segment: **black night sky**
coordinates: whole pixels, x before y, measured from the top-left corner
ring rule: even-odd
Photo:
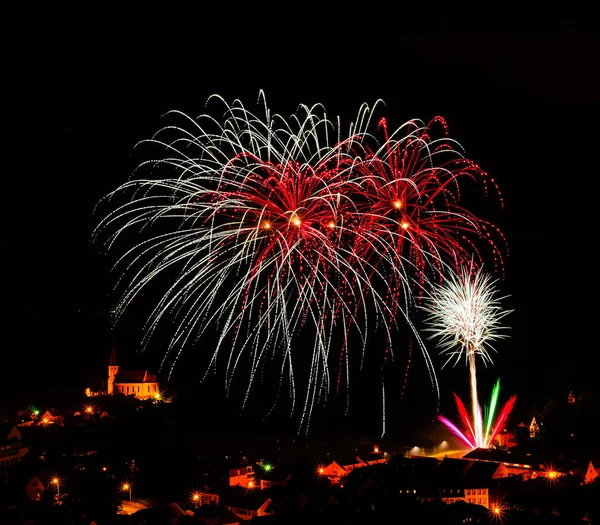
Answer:
[[[553,396],[566,396],[569,389],[595,390],[597,264],[598,125],[600,94],[597,67],[600,39],[585,13],[502,13],[494,15],[448,11],[421,13],[364,6],[360,12],[347,7],[324,12],[295,4],[288,14],[276,14],[258,6],[185,9],[169,9],[135,2],[122,6],[23,3],[7,22],[12,35],[4,70],[6,120],[1,231],[3,315],[2,395],[5,400],[37,399],[45,393],[84,388],[88,380],[104,373],[110,345],[107,310],[114,302],[105,262],[90,242],[95,202],[127,178],[135,166],[134,143],[149,137],[164,123],[160,116],[171,108],[198,115],[209,95],[217,93],[252,107],[262,88],[273,111],[290,115],[299,103],[320,103],[348,124],[363,102],[386,101],[389,124],[397,126],[411,118],[429,119],[441,114],[468,155],[498,181],[505,203],[504,210],[490,209],[488,217],[504,231],[510,248],[502,291],[509,295],[511,338],[499,344],[494,366],[481,372],[480,379],[488,388],[500,376],[504,395],[519,394],[525,411]],[[421,359],[415,353],[409,386],[415,392],[404,401],[388,399],[390,407],[421,400],[425,411],[435,409],[432,398],[420,394],[429,384]],[[466,368],[439,369],[443,361],[431,346],[443,396],[465,387]],[[133,362],[137,336],[124,328],[117,334],[120,356]],[[146,364],[155,370],[158,364],[150,359]]]

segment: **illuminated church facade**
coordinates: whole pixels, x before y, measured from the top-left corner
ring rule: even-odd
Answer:
[[[108,369],[107,394],[112,395],[119,394],[127,396],[133,396],[139,399],[160,399],[160,387],[158,379],[156,375],[150,373],[146,370],[120,370],[117,363],[115,346],[113,342]]]

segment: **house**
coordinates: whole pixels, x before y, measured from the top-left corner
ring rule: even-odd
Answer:
[[[599,477],[599,473],[598,470],[600,470],[600,469],[596,469],[593,464],[592,461],[590,461],[585,473],[584,478],[584,483],[587,484],[594,482],[595,479]]]
[[[146,370],[121,370],[117,362],[115,346],[113,341],[108,370],[107,393],[109,395],[120,394],[134,397],[141,400],[146,399],[160,399],[160,385],[156,375],[151,374]]]
[[[363,468],[372,465],[387,463],[387,456],[383,453],[376,452],[368,456],[367,460],[361,459],[363,457],[355,456],[333,461],[328,465],[319,467],[318,474],[319,474],[328,478],[333,485],[341,482],[342,478],[346,476],[356,468]]]
[[[261,491],[275,486],[286,485],[290,481],[291,477],[291,473],[284,469],[278,468],[272,468],[269,470],[264,472],[261,476],[259,482]]]
[[[20,463],[23,458],[27,453],[29,449],[23,444],[22,435],[19,429],[16,425],[5,423],[0,423],[0,467],[6,467],[15,464]]]
[[[247,488],[253,488],[255,485],[255,480],[253,466],[245,466],[238,468],[229,470],[229,486],[233,487],[236,486],[241,486]]]
[[[506,465],[487,462],[470,461],[470,465],[467,470],[464,478],[465,496],[466,503],[481,505],[489,509],[491,508],[492,498],[491,489],[495,484],[495,480],[509,477]]]
[[[444,458],[435,471],[435,489],[429,494],[429,498],[422,498],[432,500],[438,497],[447,505],[461,501],[490,508],[490,488],[493,476],[496,472],[498,467],[494,465],[475,466],[473,471],[469,472],[476,462],[468,460],[455,458]]]
[[[340,483],[341,479],[348,474],[344,467],[336,461],[332,461],[330,464],[318,467],[318,474],[325,477],[329,479],[332,484]]]
[[[518,447],[514,447],[509,450],[489,449],[476,449],[469,452],[463,456],[463,459],[468,459],[476,461],[489,461],[506,466],[506,476],[520,476],[524,479],[528,479],[537,475],[544,469],[544,461],[539,454],[533,451],[529,451]]]
[[[221,496],[222,505],[242,520],[246,521],[252,519],[250,518],[274,514],[271,505],[272,501],[268,494],[268,491],[252,490],[242,490],[240,488],[224,492]]]
[[[25,490],[28,497],[33,500],[37,501],[41,500],[45,487],[38,476],[33,476],[29,481],[26,486]]]
[[[52,424],[58,424],[64,427],[64,416],[60,415],[53,407],[52,409],[46,410],[38,420],[38,424],[45,426]]]
[[[401,497],[420,500],[422,496],[424,496],[432,489],[435,472],[440,462],[439,460],[433,457],[422,457],[404,456],[399,454],[394,456],[389,460],[388,465],[390,472],[389,476],[390,478],[387,484],[389,492],[399,494]]]
[[[430,496],[431,498],[440,497],[443,502],[449,504],[459,501],[466,501],[466,496],[464,482],[466,472],[470,465],[468,460],[453,458],[444,458],[438,466],[435,473],[434,482],[434,489]]]
[[[505,478],[509,476],[507,467],[503,463],[499,463],[479,461],[475,461],[473,460],[466,473],[467,480],[485,480],[486,482],[499,479]]]
[[[350,456],[352,457],[341,458],[338,463],[344,470],[346,474],[350,473],[353,469],[362,467],[367,466],[366,462],[365,462],[357,456]]]
[[[219,505],[220,501],[220,497],[218,493],[204,490],[193,494],[193,500],[197,506],[214,506]]]

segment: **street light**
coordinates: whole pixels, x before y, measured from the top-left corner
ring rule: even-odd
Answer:
[[[129,500],[131,503],[132,499],[132,488],[131,483],[125,482],[124,482],[121,487],[121,490],[124,491],[128,491],[129,493]]]
[[[53,477],[51,481],[55,486],[57,491],[57,495],[60,495],[60,478],[55,476],[56,477]]]
[[[195,491],[192,495],[192,499],[195,508],[198,508],[200,497],[200,493],[196,492]]]

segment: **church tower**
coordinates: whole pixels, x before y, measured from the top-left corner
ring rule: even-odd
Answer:
[[[112,395],[114,390],[114,381],[119,369],[116,358],[116,352],[114,340],[112,342],[112,347],[111,352],[108,369],[107,394]]]

